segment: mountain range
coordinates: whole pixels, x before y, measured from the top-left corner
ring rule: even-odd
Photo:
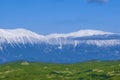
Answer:
[[[21,29],[0,29],[0,63],[4,63],[9,62],[20,60],[30,61],[39,62],[61,63],[73,63],[91,60],[120,60],[120,34],[118,33],[107,32],[98,30],[82,30],[75,32],[64,34],[60,34],[56,33],[47,35],[40,35],[36,33],[29,30],[23,29],[19,28]]]

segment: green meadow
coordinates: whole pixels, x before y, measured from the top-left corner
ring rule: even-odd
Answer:
[[[78,63],[72,64],[59,64],[43,63],[30,62],[22,61],[17,61],[17,62],[2,64],[0,66],[0,80],[120,80],[120,61],[91,61]]]

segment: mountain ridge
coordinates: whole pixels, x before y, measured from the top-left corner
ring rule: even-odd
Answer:
[[[109,40],[92,40],[91,36],[92,37],[96,36],[100,37],[98,36],[107,36],[116,35],[116,33],[106,32],[98,30],[78,30],[80,31],[64,34],[60,34],[56,33],[45,35],[40,35],[36,33],[26,29],[20,28],[16,28],[18,29],[0,29],[0,50],[2,50],[3,45],[7,43],[8,44],[9,44],[14,47],[14,45],[22,44],[24,45],[28,43],[33,44],[31,45],[36,44],[44,43],[51,44],[55,45],[58,44],[60,49],[62,49],[62,45],[67,44],[74,44],[72,45],[77,46],[79,44],[83,43],[92,44],[92,45],[94,44],[98,46],[107,45],[107,46],[110,45],[110,46],[115,44],[116,45],[120,44],[120,41],[115,39]],[[76,38],[83,38],[83,40],[72,40]],[[89,37],[90,37],[90,39],[89,41],[88,38],[87,39],[86,41],[83,37]]]
[[[10,30],[6,30],[0,29],[0,33],[3,33],[1,34],[0,35],[0,63],[10,62],[13,61],[20,60],[24,60],[42,62],[64,63],[72,63],[84,61],[93,60],[120,60],[120,35],[115,33],[101,31],[91,30],[84,30],[76,32],[65,34],[57,34],[57,38],[56,36],[52,34],[52,36],[50,35],[40,35],[28,30],[22,29]]]
[[[23,28],[16,28],[16,29],[0,29],[0,33],[2,34],[0,35],[1,36],[1,35],[7,34],[9,36],[11,35],[13,36],[14,33],[14,36],[15,36],[15,32],[16,34],[19,34],[19,35],[16,36],[20,36],[24,34],[26,34],[27,35],[28,34],[29,36],[31,35],[31,36],[33,35],[38,37],[38,35],[41,36],[42,39],[43,37],[47,37],[52,35],[55,36],[56,35],[57,37],[70,37],[70,36],[75,36],[75,37],[82,37],[82,36],[92,36],[93,35],[115,34],[115,33],[111,33],[111,32],[105,32],[105,31],[101,31],[101,30],[91,30],[89,29],[89,30],[80,30],[76,32],[66,33],[66,34],[52,33],[52,34],[48,34],[48,35],[41,35],[26,29]],[[22,34],[20,35],[20,34]],[[29,34],[31,34],[29,35]],[[76,36],[77,35],[77,36]]]

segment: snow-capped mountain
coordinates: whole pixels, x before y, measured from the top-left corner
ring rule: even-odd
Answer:
[[[81,30],[77,32],[74,32],[66,34],[58,34],[58,33],[46,35],[40,35],[31,31],[24,29],[0,29],[0,63],[1,63],[18,60],[38,61],[43,62],[51,62],[66,63],[70,63],[84,61],[97,59],[98,60],[119,60],[120,58],[120,34],[108,32],[106,32],[98,30]]]
[[[88,36],[101,35],[109,34],[113,34],[115,33],[101,31],[97,30],[81,30],[77,32],[74,32],[66,34],[56,34],[58,33],[54,34],[51,34],[46,37],[48,38],[53,38],[66,37],[83,37]]]
[[[11,44],[14,43],[23,43],[23,44],[27,42],[32,43],[36,43],[37,40],[38,42],[43,40],[44,38],[44,36],[40,35],[37,34],[31,31],[23,29],[16,29],[12,30],[8,29],[0,29],[0,43],[6,43],[6,42]]]

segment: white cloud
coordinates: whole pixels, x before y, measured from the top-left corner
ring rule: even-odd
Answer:
[[[87,0],[88,2],[93,3],[106,3],[110,1],[108,0]]]

